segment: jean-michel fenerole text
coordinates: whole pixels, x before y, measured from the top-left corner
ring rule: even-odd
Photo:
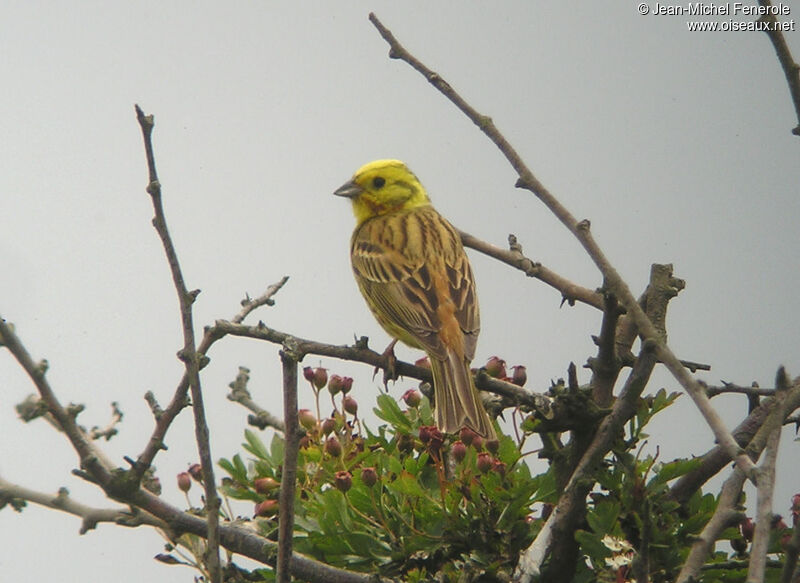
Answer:
[[[651,10],[651,15],[704,16],[759,16],[770,14],[778,16],[791,14],[790,6],[782,4],[767,6],[746,4],[742,2],[722,3],[713,3],[695,2],[684,4],[666,4],[656,3]]]

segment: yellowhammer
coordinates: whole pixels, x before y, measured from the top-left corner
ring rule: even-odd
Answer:
[[[378,160],[365,165],[356,172],[353,178],[333,193],[351,199],[357,223],[351,239],[351,261],[357,284],[376,319],[391,336],[426,352],[430,361],[434,387],[436,422],[442,432],[455,433],[465,426],[488,438],[495,438],[494,427],[479,398],[469,366],[474,356],[480,326],[478,303],[472,271],[458,233],[432,206],[425,190],[417,178],[402,162],[395,160]]]

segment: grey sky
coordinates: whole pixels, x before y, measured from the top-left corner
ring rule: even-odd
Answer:
[[[50,360],[49,378],[63,402],[85,402],[84,425],[104,425],[116,399],[127,416],[121,434],[106,447],[113,460],[141,452],[153,422],[141,395],[149,389],[166,403],[183,370],[174,355],[182,343],[175,291],[154,229],[141,139],[132,104],[156,116],[155,147],[167,214],[189,286],[203,289],[194,312],[197,326],[234,315],[245,292],[255,295],[284,275],[292,277],[273,307],[253,315],[280,330],[341,345],[365,334],[381,350],[388,340],[364,306],[349,272],[348,243],[354,220],[346,202],[329,195],[362,164],[383,157],[403,158],[426,186],[437,208],[457,226],[499,246],[514,232],[529,256],[590,289],[602,281],[576,242],[531,194],[514,188],[515,174],[491,143],[458,111],[405,64],[387,59],[387,47],[366,18],[372,9],[415,55],[444,76],[478,111],[491,116],[540,179],[576,216],[590,218],[595,236],[636,294],[645,286],[651,262],[671,262],[688,287],[670,304],[670,344],[680,357],[712,364],[703,380],[771,384],[778,364],[800,375],[799,140],[789,133],[796,122],[782,71],[766,35],[754,32],[689,33],[685,17],[640,16],[633,2],[398,3],[256,2],[14,3],[0,12],[0,105],[0,194],[2,201],[0,314],[13,322],[33,356]],[[481,299],[482,331],[476,365],[494,354],[528,366],[529,388],[540,390],[591,355],[600,315],[586,307],[560,308],[556,291],[471,251]],[[156,533],[105,526],[80,538],[77,519],[32,507],[21,515],[0,512],[0,571],[3,580],[90,580],[113,571],[118,582],[191,580],[193,573],[150,560],[161,548]],[[34,389],[7,353],[0,353],[0,476],[33,488],[54,493],[63,484],[82,502],[107,506],[94,489],[68,475],[77,462],[65,439],[43,423],[20,424],[12,408]],[[239,452],[246,412],[224,399],[239,363],[252,368],[251,389],[258,400],[280,412],[278,348],[231,338],[215,346],[203,379],[217,458]],[[705,451],[713,440],[686,396],[650,431],[665,460]],[[171,429],[168,452],[156,459],[168,501],[183,504],[173,477],[196,458],[189,418],[186,414]],[[776,503],[779,513],[799,487],[792,432],[786,432]],[[371,408],[377,388],[368,371],[325,360],[333,372],[358,373],[355,393],[363,410]],[[746,410],[743,401],[719,400],[730,425]],[[651,388],[678,386],[664,373]],[[797,32],[786,37],[800,59]],[[399,397],[409,381],[392,389]],[[420,356],[402,348],[399,357]]]

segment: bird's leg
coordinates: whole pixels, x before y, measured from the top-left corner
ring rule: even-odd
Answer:
[[[395,370],[397,359],[394,353],[394,347],[398,341],[398,339],[393,339],[382,354],[382,364],[375,367],[373,377],[377,374],[380,369],[383,369],[383,380],[384,386],[388,391],[388,382],[397,380],[398,376]]]

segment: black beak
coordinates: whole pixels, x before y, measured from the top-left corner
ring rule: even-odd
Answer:
[[[334,191],[333,195],[349,198],[356,198],[365,190],[355,182],[351,180],[344,184],[336,190]]]

